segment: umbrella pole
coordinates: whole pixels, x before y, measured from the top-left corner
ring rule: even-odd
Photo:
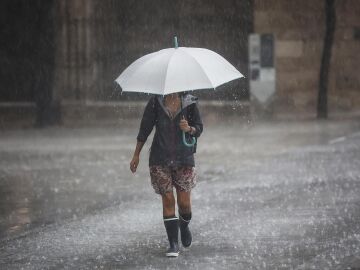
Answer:
[[[186,139],[186,135],[184,131],[182,131],[182,136],[184,145],[188,147],[190,147],[194,146],[196,142],[196,138],[194,137],[192,137],[192,140],[189,144]],[[180,97],[181,103],[181,114],[183,119],[185,119],[183,112],[183,109],[182,96]]]

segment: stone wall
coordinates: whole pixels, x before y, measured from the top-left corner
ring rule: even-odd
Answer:
[[[360,60],[360,1],[356,0],[337,0],[337,25],[334,38],[335,40],[331,65],[329,91],[329,105],[331,109],[330,112],[341,112],[360,111],[360,74],[359,70]]]
[[[247,75],[247,36],[252,30],[252,0],[150,0],[49,0],[45,6],[42,0],[34,0],[32,4],[25,0],[4,0],[0,8],[5,28],[5,39],[11,41],[5,50],[0,50],[6,57],[1,58],[5,68],[0,72],[1,82],[0,88],[5,90],[0,91],[0,128],[5,128],[17,122],[26,123],[31,127],[37,118],[56,119],[49,121],[41,121],[44,125],[57,123],[66,125],[72,123],[99,121],[105,119],[111,122],[119,118],[128,116],[124,110],[128,101],[145,100],[149,97],[132,93],[121,95],[120,89],[114,82],[117,76],[132,62],[145,54],[173,46],[173,37],[177,35],[181,46],[196,47],[205,47],[215,51],[222,55],[240,70],[243,74]],[[218,91],[201,91],[198,95],[201,99],[246,101],[248,97],[247,81],[243,79],[235,81],[224,86]],[[246,111],[247,105],[237,107],[238,103],[224,109],[232,111]],[[40,41],[50,46],[34,46]],[[44,56],[50,59],[51,65],[45,63]],[[214,108],[220,109],[217,103]],[[117,105],[112,102],[124,103]]]
[[[294,115],[314,117],[316,112],[320,68],[325,30],[325,1],[318,1],[306,0],[300,1],[290,0],[254,0],[254,33],[275,33],[275,42],[276,88],[276,97],[273,105],[275,113],[279,116]],[[329,89],[329,114],[334,115],[340,112],[352,112],[360,110],[360,95],[359,78],[356,63],[360,63],[360,41],[353,36],[360,25],[360,1],[354,0],[337,0],[336,5],[337,22],[331,61]]]

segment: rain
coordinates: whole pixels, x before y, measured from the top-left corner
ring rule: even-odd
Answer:
[[[289,1],[277,0],[200,1],[66,0],[3,0],[0,5],[2,27],[0,85],[0,269],[345,269],[360,269],[360,83],[358,75],[360,29],[359,4],[356,0]],[[136,172],[132,173],[130,167],[146,106],[153,96],[149,91],[155,75],[141,84],[142,73],[136,83],[136,92],[128,92],[124,84],[115,81],[135,60],[163,49],[179,54],[182,47],[205,48],[219,54],[244,77],[232,74],[215,86],[192,88],[194,69],[189,65],[177,72],[190,72],[184,84],[196,98],[204,129],[197,141],[195,157],[196,185],[191,191],[192,218],[189,225],[192,235],[192,246],[186,249],[179,236],[179,253],[177,258],[168,258],[165,254],[169,245],[161,197],[154,192],[149,167],[150,148],[156,139],[155,126],[144,144]],[[204,72],[210,82],[220,79],[223,70],[217,63],[218,73]],[[206,65],[194,56],[197,68]],[[153,60],[152,75],[160,70]],[[171,65],[167,65],[165,75],[171,75]],[[174,36],[179,41],[179,48],[174,47]],[[176,217],[180,210],[176,204]]]

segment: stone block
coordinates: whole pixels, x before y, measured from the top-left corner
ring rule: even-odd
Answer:
[[[314,107],[314,106],[316,102],[317,93],[316,93],[297,92],[293,93],[292,98],[293,98],[295,107],[305,109],[309,107]]]
[[[298,58],[288,57],[281,58],[277,58],[275,63],[277,72],[297,72],[300,70],[319,70],[320,68],[320,58],[319,61],[314,61],[314,59],[303,56],[303,57]]]
[[[350,26],[348,25],[356,26],[360,26],[360,1],[356,0],[343,0],[338,2],[336,6],[337,22],[338,26]]]
[[[273,10],[265,11],[259,11],[255,9],[254,16],[254,27],[256,32],[267,30],[271,28],[284,31],[295,28],[302,28],[306,30],[317,28],[323,29],[323,25],[325,25],[325,20],[323,13],[311,12],[293,12],[293,10],[289,11],[289,12]],[[319,21],[324,23],[324,24],[319,24]]]
[[[345,89],[358,90],[360,96],[360,81],[359,77],[354,74],[345,74],[347,75],[336,76],[335,81],[335,85],[336,89]]]
[[[313,98],[305,98],[301,101],[304,103],[300,105],[300,103],[296,101],[296,97],[290,95],[286,97],[280,97],[278,98],[274,107],[274,114],[275,118],[282,119],[311,119],[316,117],[316,106]]]
[[[303,46],[304,54],[308,59],[312,59],[312,61],[321,61],[323,46],[323,40],[321,39],[317,39],[319,40],[305,40]]]
[[[333,111],[331,112],[338,111],[348,111],[352,110],[353,106],[351,99],[349,97],[336,95],[337,96],[333,95],[328,97],[328,103],[329,111]]]
[[[285,12],[314,12],[319,13],[323,11],[324,9],[324,5],[323,1],[304,0],[300,1],[278,0],[255,0],[254,3],[255,10],[258,10],[267,12],[273,10],[275,10]]]
[[[273,29],[277,39],[282,40],[322,40],[324,36],[325,32],[324,33],[325,27],[320,26],[318,27],[310,28],[310,29],[302,27],[296,27],[285,29]]]
[[[276,57],[281,58],[288,57],[292,57],[297,58],[302,56],[303,54],[303,42],[298,40],[289,40],[283,41],[281,40],[277,40],[275,44],[276,44],[275,49],[275,53]]]
[[[334,55],[335,53],[337,57],[346,58],[354,58],[352,57],[359,58],[360,56],[360,43],[359,41],[351,40],[343,40],[339,41],[335,41],[334,48]]]
[[[280,73],[277,74],[277,85],[280,85],[290,88],[306,89],[316,87],[318,82],[319,76],[319,72],[317,69],[307,70],[299,69],[298,71],[294,72],[290,72],[284,71]]]
[[[344,26],[339,26],[337,27],[336,28],[334,38],[335,42],[337,42],[343,40],[349,41],[353,40],[354,36],[354,27]]]

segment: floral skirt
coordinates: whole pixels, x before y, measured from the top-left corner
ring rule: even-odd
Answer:
[[[150,174],[152,187],[154,188],[155,193],[160,194],[164,194],[168,192],[172,192],[174,186],[177,191],[182,191],[187,192],[191,191],[191,189],[195,187],[196,183],[196,176],[195,167],[188,166],[174,167],[155,165],[150,167]]]

